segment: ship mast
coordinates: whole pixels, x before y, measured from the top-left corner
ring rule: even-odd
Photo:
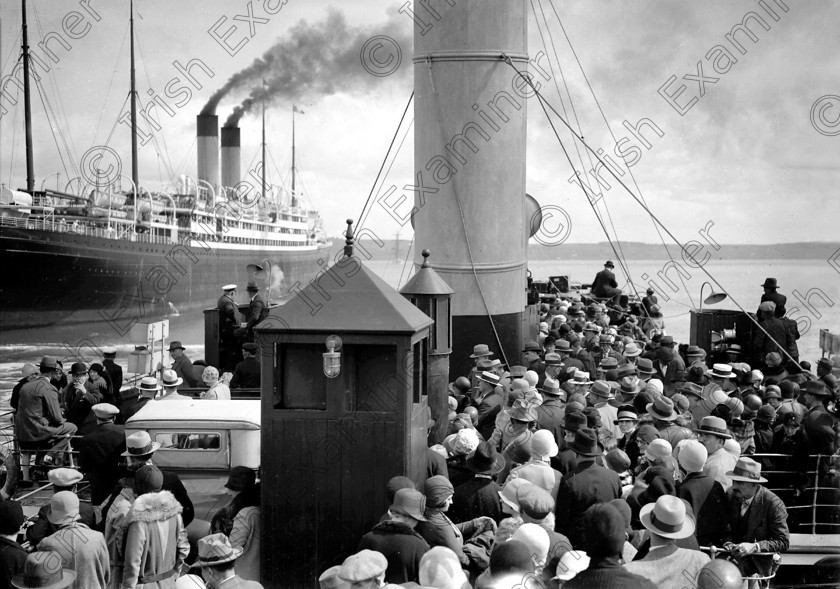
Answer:
[[[131,146],[132,168],[132,180],[135,193],[139,190],[138,155],[137,148],[137,120],[136,97],[135,62],[134,29],[133,0],[130,0],[130,96],[131,122]]]
[[[24,85],[24,109],[25,127],[26,161],[27,176],[26,183],[26,191],[31,194],[34,190],[34,160],[32,136],[31,110],[29,60],[30,60],[27,29],[26,8],[26,0],[22,0],[22,53]]]
[[[295,165],[295,113],[296,107],[293,107],[292,113],[293,117],[292,134],[292,155],[291,178],[291,207],[294,208],[297,206],[296,197],[296,191],[295,174],[296,170]]]

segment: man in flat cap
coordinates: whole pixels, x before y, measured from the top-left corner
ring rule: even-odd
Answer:
[[[346,558],[342,564],[338,574],[340,578],[349,584],[354,589],[377,589],[382,587],[388,565],[386,557],[382,553],[372,550],[364,549]]]
[[[259,388],[261,381],[261,371],[260,362],[257,358],[257,347],[255,343],[251,342],[244,342],[242,346],[243,360],[236,365],[230,384],[230,389],[239,388]]]
[[[100,505],[107,497],[122,476],[120,466],[121,454],[126,451],[124,426],[115,424],[115,419],[119,412],[116,406],[105,403],[93,405],[92,410],[96,419],[97,428],[82,438],[79,450],[79,465],[82,471],[86,473],[91,485],[91,500],[94,505]]]

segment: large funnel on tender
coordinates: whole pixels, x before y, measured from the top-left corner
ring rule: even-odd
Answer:
[[[219,129],[218,116],[214,115],[200,114],[197,117],[197,173],[200,189],[207,190],[208,183],[212,188],[216,196],[220,193],[219,161]]]
[[[228,127],[226,126],[221,128],[221,184],[224,189],[235,189],[237,185],[241,180],[240,139],[240,127]]]

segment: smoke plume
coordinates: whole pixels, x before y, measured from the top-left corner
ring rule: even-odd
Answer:
[[[383,83],[382,79],[368,73],[362,65],[360,55],[363,45],[373,36],[386,35],[400,45],[404,62],[393,75],[407,77],[411,71],[410,59],[413,43],[410,27],[411,21],[403,17],[399,20],[394,16],[384,23],[375,27],[348,27],[343,13],[331,9],[325,19],[311,24],[303,20],[291,28],[287,34],[248,67],[235,74],[218,90],[212,95],[202,110],[202,114],[214,114],[219,103],[227,94],[248,91],[248,95],[227,120],[224,126],[233,126],[255,105],[277,101],[293,102],[302,98],[312,99],[332,94],[338,91],[363,90]]]

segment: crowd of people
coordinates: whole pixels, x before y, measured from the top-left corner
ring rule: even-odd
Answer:
[[[639,314],[633,314],[605,273],[603,295],[610,305],[576,297],[541,306],[539,338],[523,345],[521,365],[506,366],[487,343],[473,346],[473,364],[449,384],[449,431],[441,444],[434,444],[426,481],[411,481],[399,475],[386,483],[391,506],[344,563],[321,572],[321,588],[402,586],[446,589],[532,587],[606,588],[741,587],[742,577],[770,577],[778,565],[778,554],[788,550],[793,517],[761,471],[773,468],[763,453],[785,454],[776,468],[792,470],[790,497],[799,497],[815,484],[806,471],[809,455],[824,455],[822,485],[840,486],[837,474],[840,428],[832,406],[840,396],[832,358],[820,358],[813,373],[808,362],[799,362],[793,330],[784,318],[784,298],[768,278],[758,318],[763,328],[775,321],[782,329],[758,331],[759,365],[745,364],[740,346],[733,343],[718,351],[680,344],[662,331],[662,321],[650,322],[649,310],[658,311],[655,293],[649,292]],[[709,549],[715,546],[729,557],[710,560]]]
[[[761,342],[761,364],[753,367],[741,361],[741,349],[733,343],[712,362],[710,350],[680,343],[656,328],[650,334],[639,328],[642,318],[621,307],[621,298],[585,304],[578,296],[541,307],[539,338],[522,346],[522,364],[508,366],[483,342],[473,346],[473,364],[449,384],[447,432],[441,443],[430,446],[427,475],[421,482],[397,475],[385,484],[390,505],[377,523],[359,539],[358,551],[317,577],[322,588],[373,589],[390,585],[447,589],[597,587],[601,588],[740,587],[742,575],[770,576],[790,541],[789,506],[768,486],[766,453],[785,454],[794,498],[815,486],[804,468],[808,455],[823,455],[824,475],[837,483],[839,423],[832,407],[840,395],[831,358],[820,358],[814,371],[784,341]],[[230,502],[214,514],[209,531],[191,555],[186,530],[195,516],[192,500],[176,474],[159,469],[153,458],[160,445],[143,431],[126,436],[122,423],[146,403],[189,398],[178,392],[192,366],[178,341],[169,346],[176,366],[139,382],[136,399],[119,399],[110,366],[71,366],[69,383],[59,382],[64,373],[56,360],[45,356],[38,367],[26,367],[15,400],[15,425],[22,453],[51,453],[49,477],[55,493],[25,532],[30,554],[16,541],[24,518],[19,503],[0,499],[0,586],[37,587],[260,587],[260,486],[252,469],[235,467],[227,480]],[[228,384],[214,367],[202,368],[208,398],[230,398]],[[79,470],[57,464],[70,434],[78,434]],[[780,294],[761,304],[763,326],[785,306]],[[721,547],[730,558],[712,560],[701,547]],[[78,484],[88,481],[91,503],[78,499]],[[254,344],[244,343],[245,362],[256,363]],[[186,574],[192,565],[201,569],[201,576]]]

